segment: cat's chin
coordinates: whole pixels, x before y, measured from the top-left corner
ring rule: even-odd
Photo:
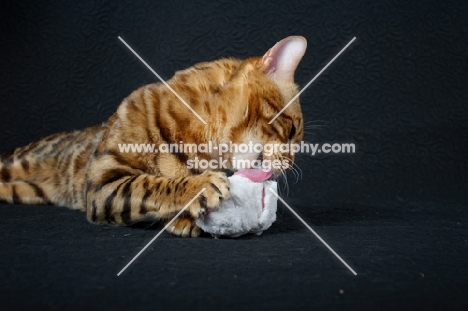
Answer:
[[[271,180],[276,181],[281,175],[282,174],[280,170],[276,171],[273,171],[271,177],[267,180]]]

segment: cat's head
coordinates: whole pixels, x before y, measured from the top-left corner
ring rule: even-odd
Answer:
[[[267,164],[279,163],[282,167],[269,166],[276,175],[291,166],[295,157],[291,150],[285,151],[288,145],[300,143],[303,136],[303,120],[298,97],[295,98],[298,93],[298,88],[294,81],[294,72],[306,50],[307,42],[302,36],[292,36],[284,39],[277,43],[262,56],[244,60],[226,59],[198,64],[186,70],[178,72],[173,79],[178,90],[185,94],[188,88],[196,94],[191,96],[191,105],[208,124],[203,127],[197,127],[196,131],[200,133],[200,141],[211,141],[217,144],[227,144],[232,148],[221,156],[227,159],[233,169],[245,168],[246,163],[252,163],[256,166],[259,160]],[[258,144],[265,147],[260,153]],[[243,145],[250,146],[246,153]]]

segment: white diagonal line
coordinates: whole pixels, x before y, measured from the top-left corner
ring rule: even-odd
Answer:
[[[301,93],[307,89],[327,68],[334,61],[340,56],[345,49],[349,47],[356,38],[355,36],[335,57],[312,79],[297,95],[292,98],[289,102],[281,111],[277,113],[277,115],[270,120],[268,124],[271,124],[279,115],[283,113],[292,102],[299,97]]]
[[[151,244],[163,233],[176,218],[180,216],[195,199],[207,188],[203,188],[200,192],[196,194],[184,208],[166,224],[166,226],[146,245],[126,266],[116,275],[119,276],[137,259],[150,245]]]
[[[187,102],[172,89],[159,75],[159,74],[152,69],[135,51],[119,36],[118,39],[140,60],[157,78],[175,95],[187,108],[191,110],[191,112],[195,114],[202,123],[207,124],[200,116],[200,115],[195,112],[191,106],[187,104]]]
[[[357,275],[357,274],[340,256],[322,239],[305,221],[287,204],[274,190],[270,189],[269,189],[292,213],[313,233],[336,257],[355,275]]]

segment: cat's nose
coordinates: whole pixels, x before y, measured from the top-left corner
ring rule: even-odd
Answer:
[[[234,175],[234,170],[230,169],[225,169],[224,172],[225,173],[227,177],[229,177]]]

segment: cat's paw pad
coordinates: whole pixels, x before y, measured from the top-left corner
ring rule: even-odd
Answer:
[[[179,217],[174,220],[169,226],[166,230],[173,235],[183,237],[198,237],[201,233],[202,232],[200,228],[195,224],[194,220],[188,217]]]
[[[206,188],[193,203],[190,209],[190,214],[195,218],[203,217],[208,211],[217,209],[220,205],[222,201],[228,199],[230,196],[230,186],[229,181],[225,173],[217,172],[209,172],[207,171],[195,177],[196,187],[199,189]]]

